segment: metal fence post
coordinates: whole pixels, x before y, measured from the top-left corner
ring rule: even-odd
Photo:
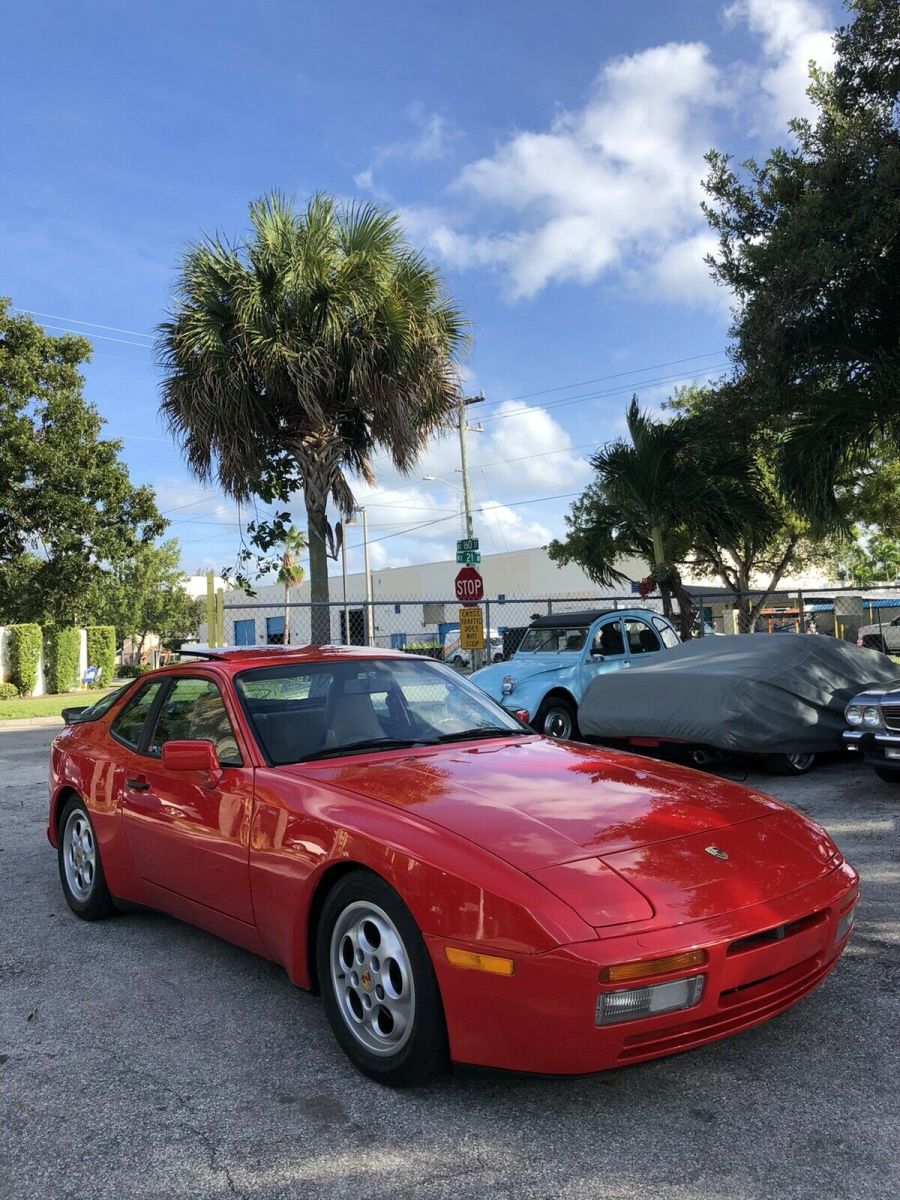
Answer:
[[[485,640],[485,665],[489,665],[493,660],[493,654],[491,644],[490,600],[485,599],[485,623],[486,627]]]
[[[698,636],[703,638],[706,634],[705,627],[705,612],[704,597],[701,595],[698,599],[699,603],[699,629]]]
[[[806,618],[805,617],[805,604],[802,590],[798,589],[798,612],[799,626],[798,633],[805,633]]]

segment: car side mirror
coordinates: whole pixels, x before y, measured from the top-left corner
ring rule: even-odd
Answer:
[[[183,772],[206,772],[211,775],[219,772],[219,764],[213,743],[205,740],[185,741],[170,741],[163,744],[161,758],[163,770]]]

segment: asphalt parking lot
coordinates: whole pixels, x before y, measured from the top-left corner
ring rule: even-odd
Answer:
[[[817,1200],[900,1197],[900,792],[857,764],[830,764],[799,780],[754,775],[750,780],[821,820],[863,874],[863,894],[855,936],[839,968],[802,1004],[758,1029],[688,1054],[600,1076],[560,1081],[468,1072],[416,1093],[392,1093],[355,1074],[333,1041],[317,999],[292,988],[281,969],[164,916],[139,912],[89,926],[70,915],[60,891],[54,854],[45,839],[47,749],[55,729],[0,730],[0,1196],[5,1200],[262,1197],[459,1198],[608,1198],[612,1200]]]

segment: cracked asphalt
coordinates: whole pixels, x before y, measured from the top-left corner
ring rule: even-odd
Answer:
[[[643,1200],[897,1200],[900,1190],[900,861],[897,838],[900,792],[857,764],[828,764],[801,780],[752,776],[752,782],[802,808],[824,824],[864,875],[856,934],[840,966],[813,995],[786,1014],[750,1032],[688,1054],[600,1076],[558,1082],[467,1071],[414,1094],[387,1091],[355,1074],[333,1042],[317,999],[291,987],[281,969],[164,916],[139,912],[89,926],[71,915],[62,898],[53,852],[45,839],[47,749],[54,729],[0,730],[0,1197],[4,1200],[211,1198],[507,1198]]]

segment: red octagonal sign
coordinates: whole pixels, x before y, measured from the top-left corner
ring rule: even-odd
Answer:
[[[455,579],[455,593],[458,600],[463,604],[477,602],[483,599],[484,592],[483,581],[478,571],[473,566],[465,566],[458,573]]]

